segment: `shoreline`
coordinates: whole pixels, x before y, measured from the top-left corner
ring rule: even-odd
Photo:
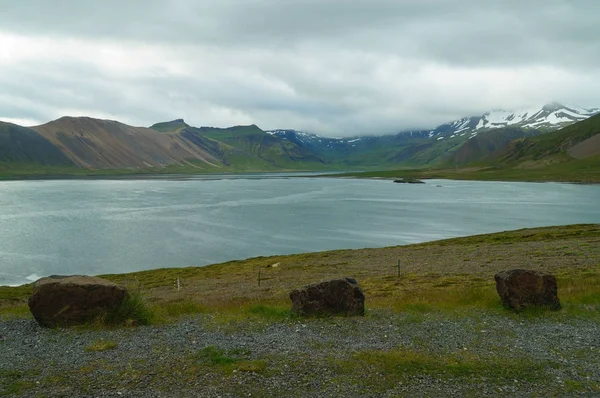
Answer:
[[[229,176],[233,179],[254,176],[258,179],[267,178],[309,178],[313,177],[324,178],[389,180],[401,178],[413,177],[423,180],[433,180],[475,181],[484,182],[490,181],[503,182],[560,183],[570,184],[589,185],[600,184],[600,177],[589,180],[580,180],[572,178],[559,178],[503,177],[497,177],[475,172],[463,174],[452,172],[445,174],[446,170],[440,170],[441,174],[418,169],[386,171],[364,171],[360,172],[307,170],[255,171],[231,172],[214,172],[200,173],[196,172],[152,173],[135,172],[129,173],[103,173],[86,175],[72,174],[32,174],[9,176],[0,174],[0,182],[21,181],[46,181],[69,180],[133,180],[214,180],[223,179],[218,177]]]
[[[538,231],[577,227],[589,227],[600,226],[600,224],[567,224],[565,225],[522,228],[514,230],[508,230],[470,235],[464,235],[424,241],[420,242],[389,246],[377,247],[349,248],[342,248],[319,251],[312,251],[281,254],[268,254],[250,257],[228,260],[218,263],[212,263],[201,265],[188,265],[168,267],[158,267],[127,272],[119,274],[110,274],[113,275],[129,275],[141,273],[151,273],[155,271],[166,270],[171,270],[176,273],[179,270],[210,267],[214,267],[224,264],[251,262],[257,260],[267,260],[272,259],[273,263],[280,262],[282,258],[308,256],[327,256],[334,253],[345,252],[387,250],[397,248],[403,248],[418,247],[449,242],[473,239],[484,238],[497,235],[520,233],[524,231]],[[4,285],[0,284],[0,289],[5,288],[19,288],[31,286],[36,280],[49,275],[40,276],[35,273],[36,279],[25,277],[27,282],[19,284],[10,284]],[[101,276],[107,274],[99,274],[95,276]]]
[[[289,262],[308,261],[312,259],[328,259],[325,263],[335,262],[335,258],[345,258],[345,265],[352,258],[366,258],[370,256],[385,257],[387,262],[395,263],[395,258],[390,259],[388,253],[396,253],[401,258],[407,256],[401,253],[422,252],[428,248],[432,247],[442,248],[447,246],[480,245],[493,245],[495,241],[526,244],[530,241],[552,241],[563,237],[576,240],[580,235],[600,238],[600,223],[598,224],[569,224],[565,225],[523,228],[513,230],[461,236],[393,246],[346,249],[337,249],[313,252],[304,252],[288,254],[275,254],[229,260],[224,262],[202,265],[171,267],[160,267],[116,274],[108,274],[112,278],[118,280],[126,280],[137,275],[150,275],[154,273],[181,274],[195,273],[201,274],[207,270],[213,270],[221,268],[234,269],[238,263],[242,268],[246,263],[254,268],[269,268],[272,264]],[[405,268],[417,273],[443,271],[437,265],[428,263],[426,267],[421,267],[414,265]],[[0,285],[0,289],[19,289],[31,286],[35,281],[30,280],[26,283],[15,285]],[[472,269],[471,272],[480,273],[486,273],[487,269]],[[469,268],[460,263],[461,272],[469,272]],[[454,267],[446,264],[444,272],[450,272]],[[600,267],[600,249],[597,255],[598,262]],[[281,272],[281,269],[274,269],[268,272]],[[434,257],[436,261],[443,260],[436,255]],[[484,258],[484,262],[490,264],[489,260]],[[106,276],[107,274],[100,274],[96,276]]]

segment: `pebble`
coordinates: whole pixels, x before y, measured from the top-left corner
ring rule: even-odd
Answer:
[[[260,327],[242,324],[237,328],[215,326],[210,315],[203,314],[167,325],[108,330],[43,329],[32,320],[0,320],[0,396],[10,381],[2,375],[20,372],[28,388],[11,396],[134,397],[178,397],[291,396],[391,397],[400,395],[423,396],[443,396],[556,395],[566,386],[565,380],[575,380],[586,386],[600,386],[600,359],[590,347],[597,347],[600,337],[600,326],[593,320],[556,321],[550,318],[519,322],[513,322],[505,316],[483,312],[467,316],[424,314],[418,322],[404,314],[373,310],[368,317],[289,320]],[[489,385],[486,379],[435,377],[426,374],[408,378],[388,389],[373,391],[361,384],[360,375],[338,375],[329,360],[352,358],[355,353],[368,350],[389,350],[398,348],[427,352],[434,355],[456,354],[487,358],[497,356],[507,361],[517,358],[561,364],[550,371],[553,377],[541,385],[522,380],[507,379],[504,384]],[[187,374],[188,361],[209,345],[229,352],[244,351],[247,360],[265,359],[269,364],[266,374],[238,370],[227,372],[204,367],[198,374]],[[87,352],[85,348],[97,340],[111,340],[118,344],[116,348],[101,352]],[[57,376],[66,377],[64,384],[51,381]],[[166,368],[169,377],[157,377]],[[481,324],[486,324],[485,333],[481,333]]]

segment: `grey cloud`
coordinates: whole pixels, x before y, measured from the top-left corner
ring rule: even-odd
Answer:
[[[600,1],[507,1],[285,0],[230,0],[210,1],[176,0],[88,1],[0,0],[0,34],[22,37],[34,43],[45,41],[39,53],[21,59],[10,54],[3,59],[0,42],[0,118],[36,119],[41,122],[73,112],[118,119],[131,124],[143,125],[182,116],[194,124],[226,126],[241,123],[255,123],[264,128],[295,128],[335,135],[391,133],[412,128],[427,128],[455,118],[481,113],[492,108],[507,108],[558,100],[584,106],[600,106],[600,33],[596,19],[600,12]]]
[[[561,0],[539,1],[484,1],[466,0],[457,1],[387,0],[232,0],[210,1],[176,0],[83,1],[57,0],[50,3],[44,0],[1,0],[0,27],[26,34],[57,35],[173,43],[205,44],[264,48],[270,46],[287,48],[317,42],[326,47],[347,48],[369,51],[390,52],[454,63],[525,63],[548,62],[596,65],[600,57],[598,37],[600,30],[596,20],[600,12],[600,2],[591,0],[574,3]]]

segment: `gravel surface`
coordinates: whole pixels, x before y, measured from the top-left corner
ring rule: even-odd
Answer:
[[[140,397],[329,396],[366,397],[375,396],[497,396],[600,395],[600,328],[596,319],[522,318],[509,313],[475,312],[460,315],[433,313],[399,314],[381,310],[369,313],[367,317],[314,319],[226,321],[207,315],[200,315],[167,325],[108,330],[53,330],[41,328],[32,320],[0,320],[0,396]],[[461,372],[454,367],[393,372],[363,359],[360,353],[396,352],[421,353],[431,358],[471,358],[475,363],[536,365],[535,373],[498,375],[493,369]],[[100,340],[116,342],[116,348],[92,353],[85,348]],[[218,352],[228,359],[221,361],[208,358],[207,352]]]

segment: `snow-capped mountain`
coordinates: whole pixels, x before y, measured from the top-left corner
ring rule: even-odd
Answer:
[[[487,130],[506,127],[515,127],[554,130],[576,122],[584,120],[600,112],[598,108],[589,109],[573,106],[567,106],[557,103],[551,103],[543,106],[513,111],[501,110],[490,111],[480,116],[465,117],[439,126],[431,130],[420,130],[404,132],[399,134],[408,134],[414,138],[430,138],[436,140],[441,140],[446,138],[463,137],[469,138]],[[354,146],[378,139],[383,137],[370,137],[330,138],[295,130],[272,130],[266,132],[302,145],[315,146],[324,146],[332,148],[343,146]]]
[[[514,127],[553,130],[561,128],[573,123],[584,120],[600,112],[600,109],[589,109],[573,106],[567,106],[557,103],[551,103],[540,107],[513,111],[501,110],[495,110],[484,114],[480,116],[467,117],[441,125],[429,131],[428,136],[437,140],[447,138],[476,136],[480,132],[492,129],[508,127]]]
[[[401,132],[394,135],[370,136],[360,136],[344,138],[330,138],[310,133],[294,130],[272,130],[267,133],[292,142],[316,154],[325,160],[340,159],[349,165],[364,164],[365,158],[375,163],[383,157],[392,164],[404,161],[414,164],[429,164],[456,150],[473,138],[501,128],[511,128],[494,134],[494,142],[502,143],[506,140],[549,132],[586,119],[600,112],[600,109],[589,109],[552,103],[543,106],[514,111],[496,110],[477,116],[466,117],[440,125],[430,130],[418,130]],[[504,141],[501,134],[505,134]]]
[[[475,129],[488,128],[494,128],[510,126],[515,126],[529,128],[554,127],[559,127],[586,119],[600,111],[600,109],[588,109],[571,106],[567,106],[557,103],[552,103],[544,106],[540,109],[527,109],[514,112],[500,110],[486,113],[480,119]]]
[[[346,150],[379,137],[368,137],[370,136],[360,137],[338,138],[324,137],[316,134],[299,131],[291,129],[280,129],[278,130],[267,130],[266,133],[288,140],[302,146],[318,152],[325,150],[337,151],[342,150]]]

